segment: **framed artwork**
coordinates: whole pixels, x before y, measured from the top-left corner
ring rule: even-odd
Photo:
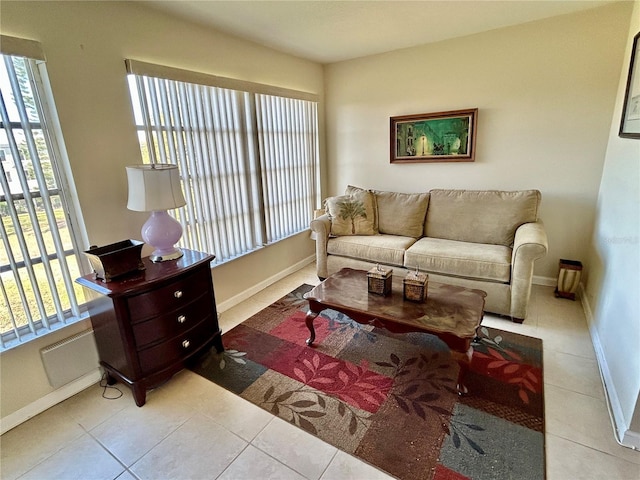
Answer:
[[[475,141],[477,125],[477,109],[462,110],[391,117],[390,122],[390,163],[453,162],[473,162],[475,158]]]
[[[621,121],[619,133],[620,137],[640,139],[640,40],[640,32],[634,38],[629,70],[625,94]]]

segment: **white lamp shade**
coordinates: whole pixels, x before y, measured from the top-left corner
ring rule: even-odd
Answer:
[[[128,182],[128,201],[127,208],[134,211],[159,211],[177,208],[186,204],[181,187],[178,166],[170,164],[145,164],[126,167]]]

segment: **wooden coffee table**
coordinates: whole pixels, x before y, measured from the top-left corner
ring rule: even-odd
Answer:
[[[306,316],[306,325],[310,332],[310,338],[305,342],[311,347],[315,339],[314,320],[324,309],[332,309],[343,313],[358,323],[382,327],[394,333],[423,332],[437,336],[447,344],[460,367],[457,384],[458,393],[462,395],[468,392],[464,384],[464,377],[469,368],[473,352],[472,342],[482,321],[486,292],[462,287],[433,282],[428,282],[428,292],[426,301],[420,303],[403,300],[402,278],[394,277],[392,293],[386,297],[367,292],[367,271],[345,268],[325,280],[310,291],[306,296],[309,303],[309,310]]]

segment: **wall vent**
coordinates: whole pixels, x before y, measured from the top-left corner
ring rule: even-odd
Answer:
[[[86,330],[48,346],[40,350],[42,360],[50,385],[56,389],[84,375],[89,373],[99,367],[99,359],[94,335],[92,330]]]

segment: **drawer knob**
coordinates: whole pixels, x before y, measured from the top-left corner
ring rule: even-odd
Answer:
[[[184,315],[179,315],[177,319],[178,323],[183,324],[186,320],[186,316]]]
[[[174,297],[177,298],[181,298],[183,294],[184,293],[180,290],[178,290],[174,292]]]
[[[190,345],[190,344],[189,340],[184,340],[182,343],[183,348],[185,348],[185,349],[189,347]]]

